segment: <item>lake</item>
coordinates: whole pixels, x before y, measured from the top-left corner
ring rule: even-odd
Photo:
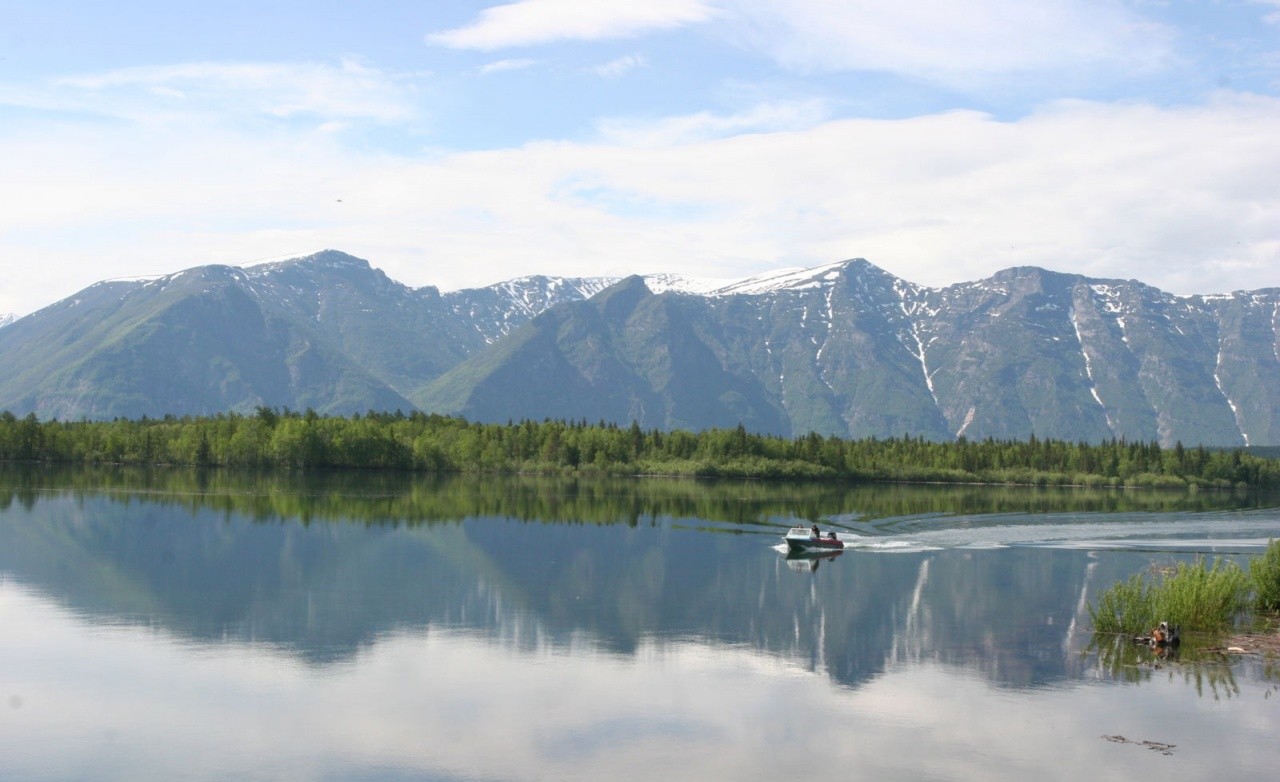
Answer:
[[[1280,670],[1262,658],[1201,652],[1191,637],[1176,660],[1090,633],[1087,604],[1113,583],[1150,568],[1202,556],[1247,559],[1280,534],[1280,497],[1251,494],[972,487],[857,486],[337,474],[307,477],[213,472],[0,468],[0,780],[775,780],[1130,779],[1155,773],[1178,779],[1270,778],[1280,761]],[[831,559],[790,559],[776,548],[788,525],[814,523],[838,531],[850,546]]]

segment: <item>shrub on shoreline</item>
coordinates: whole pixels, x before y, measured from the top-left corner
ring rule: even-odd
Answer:
[[[1275,611],[1280,609],[1280,541],[1270,539],[1266,553],[1250,562],[1250,575],[1254,585],[1255,595],[1254,605],[1257,610]]]
[[[1228,626],[1251,605],[1260,610],[1280,609],[1280,541],[1272,540],[1263,555],[1251,561],[1247,572],[1234,563],[1215,560],[1211,566],[1201,559],[1192,564],[1182,563],[1173,568],[1154,571],[1150,576],[1140,573],[1107,589],[1088,609],[1096,632],[1140,634],[1147,632],[1161,620],[1191,630],[1217,630]]]

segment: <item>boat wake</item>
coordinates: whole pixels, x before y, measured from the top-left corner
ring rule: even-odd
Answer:
[[[1267,510],[1203,513],[1174,513],[1056,514],[1038,515],[1020,514],[908,517],[877,520],[866,525],[865,531],[836,531],[847,550],[892,553],[908,553],[946,549],[978,549],[1033,547],[1085,550],[1097,549],[1221,554],[1254,553],[1264,550],[1270,540],[1280,538],[1280,510]]]

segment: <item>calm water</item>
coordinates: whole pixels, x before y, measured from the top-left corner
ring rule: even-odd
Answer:
[[[1159,660],[1129,645],[1093,644],[1085,607],[1102,589],[1147,567],[1207,554],[1244,560],[1280,534],[1276,497],[925,487],[809,487],[664,481],[438,480],[350,474],[309,479],[221,474],[0,471],[0,779],[9,780],[553,780],[1000,779],[1271,778],[1280,759],[1280,676],[1261,660],[1199,661],[1191,642],[1179,661]],[[840,531],[851,547],[830,560],[790,560],[774,548],[787,525],[813,521]]]

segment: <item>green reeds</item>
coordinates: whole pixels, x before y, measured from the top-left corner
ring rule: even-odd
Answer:
[[[1280,541],[1270,540],[1267,548],[1263,555],[1251,561],[1249,570],[1254,590],[1254,605],[1257,610],[1280,610]]]
[[[1189,630],[1209,630],[1228,626],[1247,605],[1251,589],[1250,577],[1237,564],[1215,560],[1211,566],[1202,559],[1192,564],[1182,563],[1173,568],[1154,571],[1150,577],[1138,574],[1112,587],[1100,596],[1096,606],[1091,604],[1089,610],[1095,631],[1138,634],[1147,633],[1162,620]]]
[[[1096,605],[1091,603],[1088,608],[1094,631],[1106,633],[1140,632],[1153,626],[1152,618],[1157,615],[1154,609],[1153,586],[1140,572],[1127,580],[1113,585],[1098,598]]]

